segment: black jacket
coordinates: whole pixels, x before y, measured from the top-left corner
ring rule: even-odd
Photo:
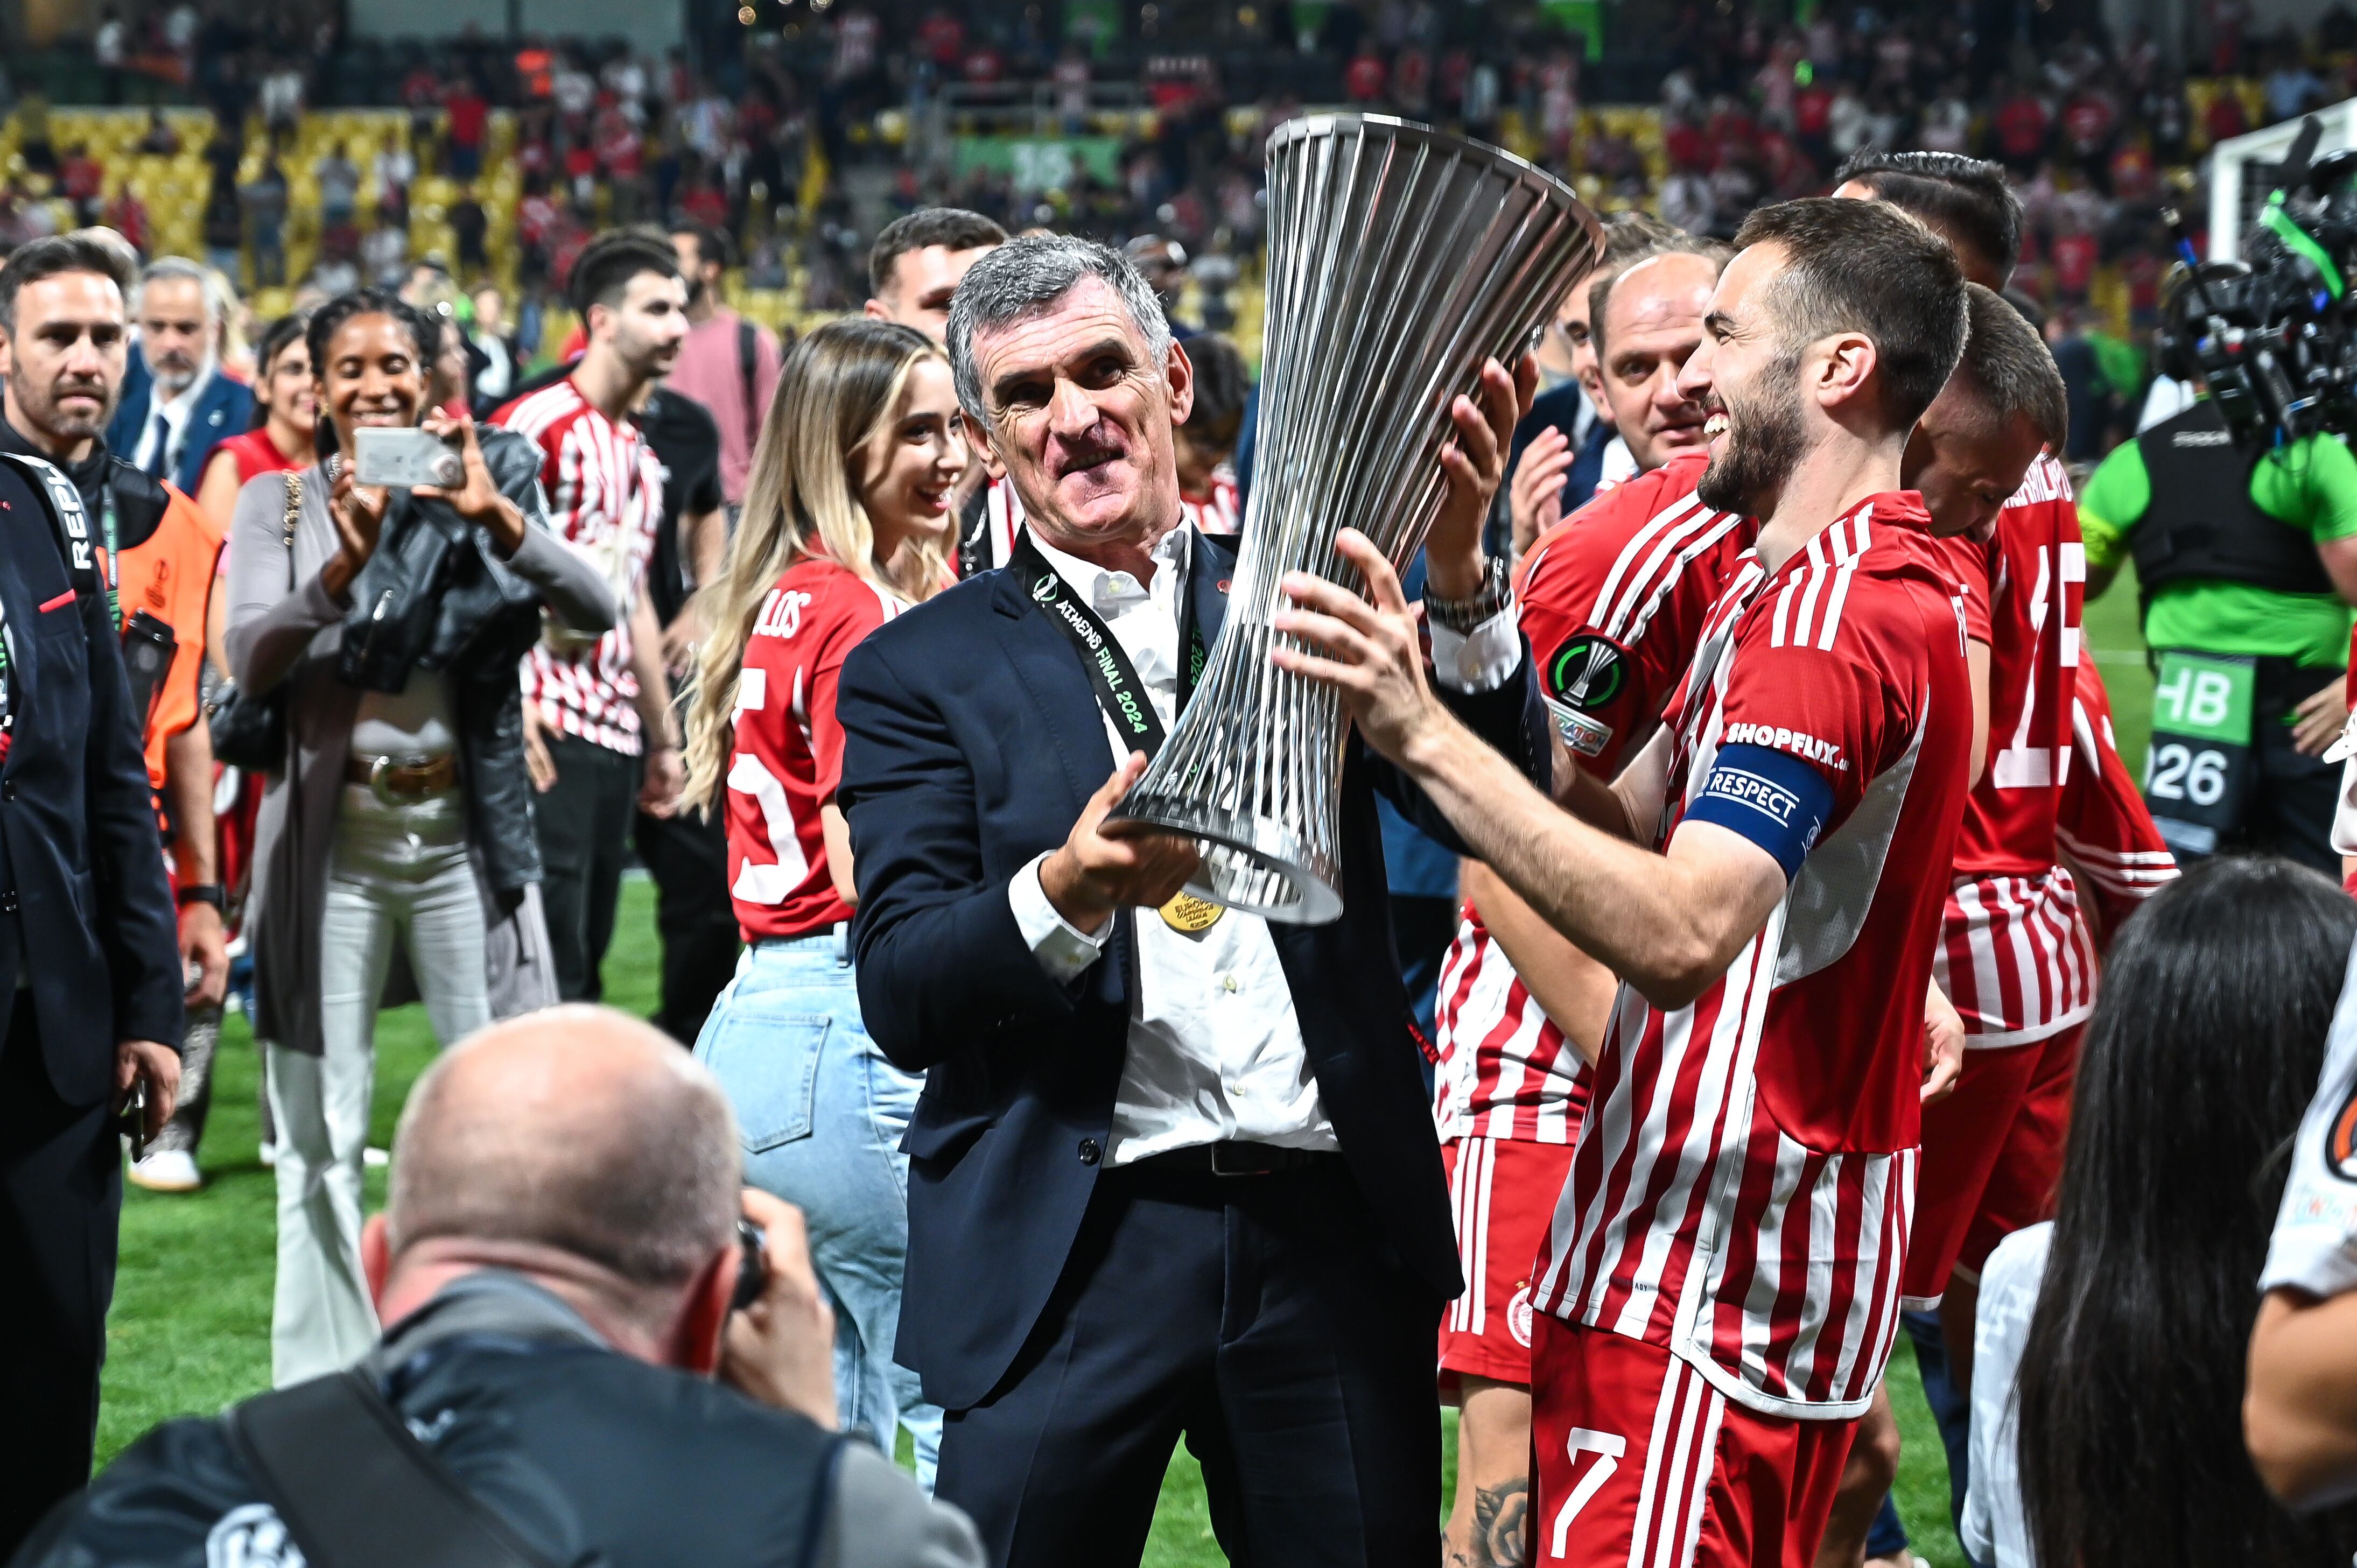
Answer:
[[[1068,1258],[1101,1165],[1128,1044],[1135,911],[1122,911],[1105,956],[1067,986],[1049,979],[1024,940],[1008,899],[1011,877],[1037,855],[1058,847],[1114,764],[1095,697],[1080,658],[1005,569],[973,578],[880,628],[847,657],[836,706],[846,740],[838,800],[849,819],[860,898],[853,934],[865,1026],[886,1056],[929,1079],[903,1144],[910,1157],[909,1252],[898,1349],[934,1402],[970,1408],[998,1382],[1038,1319]],[[1325,926],[1271,925],[1322,1103],[1359,1188],[1406,1266],[1432,1290],[1434,1309],[1462,1288],[1441,1163],[1391,929],[1375,789],[1452,849],[1459,842],[1419,790],[1352,736],[1340,778],[1342,916]],[[1547,779],[1550,741],[1526,657],[1501,689],[1445,700],[1531,778]],[[1198,537],[1189,586],[1200,627],[1217,638],[1235,564],[1233,541]]]
[[[980,1551],[962,1514],[928,1499],[876,1452],[705,1380],[616,1354],[565,1304],[516,1276],[484,1271],[464,1276],[401,1324],[362,1365],[452,1477],[545,1563],[622,1568],[758,1564],[789,1568],[979,1568]],[[156,1427],[43,1521],[13,1561],[17,1568],[138,1563],[153,1568],[259,1567],[288,1561],[288,1530],[219,1418],[185,1418]]]
[[[406,490],[393,489],[376,549],[348,590],[353,608],[345,620],[339,675],[346,683],[365,690],[399,692],[414,667],[440,674],[450,691],[474,837],[491,886],[509,894],[541,879],[543,866],[532,817],[533,795],[523,758],[522,702],[516,666],[542,633],[541,601],[537,590],[501,562],[486,528],[468,525],[443,502],[418,502]],[[496,487],[524,511],[528,526],[547,528],[539,450],[529,439],[504,429],[479,425],[477,437]]]
[[[68,521],[93,540],[96,527],[78,516],[78,499],[63,471],[44,464],[52,480],[37,480],[11,461],[0,461],[0,613],[7,627],[14,725],[0,779],[0,994],[10,994],[26,976],[51,1085],[70,1105],[94,1105],[113,1092],[114,1047],[124,1038],[153,1039],[178,1048],[183,1030],[182,985],[174,906],[166,879],[137,715],[133,713],[119,641],[103,593],[76,593],[76,576],[94,585],[94,573],[70,570]]]

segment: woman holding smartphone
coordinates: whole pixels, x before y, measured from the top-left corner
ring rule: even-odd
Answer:
[[[950,495],[967,461],[948,362],[930,338],[897,324],[856,317],[821,327],[788,357],[756,448],[742,516],[710,606],[689,712],[687,803],[726,812],[732,895],[748,950],[694,1047],[728,1090],[744,1137],[748,1181],[805,1209],[814,1264],[837,1311],[836,1392],[845,1425],[866,1427],[888,1454],[903,1424],[915,1439],[920,1477],[929,1487],[942,1418],[892,1359],[906,1242],[906,1162],[898,1149],[923,1081],[888,1062],[863,1029],[846,930],[856,898],[847,827],[834,800],[845,740],[834,714],[836,682],[847,652],[883,622],[948,585],[955,533]]]
[[[258,826],[249,929],[256,963],[255,1034],[265,1045],[270,1101],[278,1133],[279,1262],[274,1323],[274,1373],[281,1385],[347,1365],[373,1344],[377,1329],[358,1251],[377,1009],[420,994],[439,1040],[448,1045],[502,1013],[554,1000],[535,891],[540,873],[522,752],[517,660],[538,636],[544,605],[565,624],[595,631],[613,624],[613,600],[591,567],[548,532],[540,510],[537,455],[519,438],[428,411],[435,324],[389,292],[366,288],[338,296],[313,315],[306,332],[318,407],[320,462],[247,481],[234,509],[226,650],[233,676],[252,697],[284,692],[286,751],[268,783]],[[464,479],[454,488],[397,490],[361,484],[342,459],[361,430],[422,425],[460,451]]]

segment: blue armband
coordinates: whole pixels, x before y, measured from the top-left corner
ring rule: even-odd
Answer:
[[[1833,786],[1814,766],[1787,753],[1755,745],[1737,744],[1719,749],[1708,778],[1684,814],[1683,822],[1710,822],[1756,844],[1777,861],[1790,882],[1816,842],[1832,812]]]

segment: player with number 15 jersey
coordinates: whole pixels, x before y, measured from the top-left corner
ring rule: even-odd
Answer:
[[[831,560],[805,558],[787,568],[766,597],[745,644],[734,715],[734,749],[726,780],[729,889],[747,941],[808,936],[851,918],[851,907],[838,895],[827,864],[821,809],[832,801],[840,775],[845,737],[835,716],[836,681],[849,650],[901,608],[899,599],[866,578]]]

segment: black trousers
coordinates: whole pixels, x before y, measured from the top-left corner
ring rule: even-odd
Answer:
[[[1157,1161],[1103,1173],[1066,1271],[1033,1337],[986,1404],[947,1413],[936,1492],[974,1517],[993,1564],[1108,1568],[1139,1562],[1174,1445],[1182,1434],[1202,1468],[1214,1532],[1237,1568],[1307,1568],[1309,1564],[1427,1568],[1438,1558],[1440,1435],[1432,1359],[1440,1301],[1403,1266],[1337,1157],[1317,1170],[1227,1178],[1157,1169]]]
[[[28,991],[18,990],[0,1057],[0,1560],[9,1556],[52,1504],[86,1485],[92,1456],[108,1311],[115,1279],[122,1185],[120,1149],[110,1104],[70,1106],[50,1085]]]
[[[556,772],[555,784],[534,800],[535,831],[544,864],[543,894],[559,995],[566,1002],[602,1000],[601,963],[612,938],[619,887],[641,774],[641,759],[572,736],[547,730],[544,738]]]
[[[718,993],[734,974],[739,945],[738,925],[728,891],[726,825],[722,812],[716,811],[708,821],[693,810],[684,808],[672,818],[658,818],[640,811],[635,817],[635,849],[657,887],[657,927],[662,940],[661,1005],[652,1022],[683,1045],[694,1045]]]

